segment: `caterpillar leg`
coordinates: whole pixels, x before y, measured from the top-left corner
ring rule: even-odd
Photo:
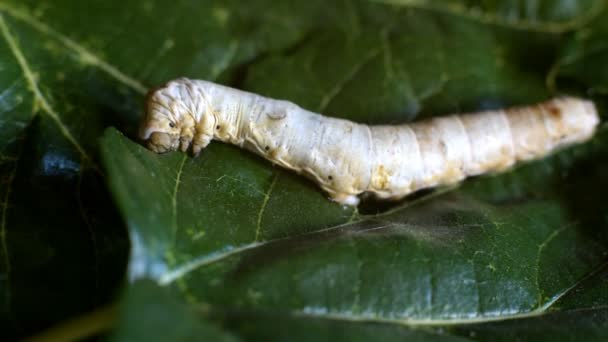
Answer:
[[[180,139],[180,149],[182,152],[186,152],[191,144],[192,138],[191,136],[186,136],[182,135],[182,136]]]
[[[356,206],[359,204],[360,200],[358,196],[349,194],[341,193],[336,193],[331,195],[331,199],[334,201],[339,203],[343,205]]]
[[[193,154],[195,157],[199,155],[202,149],[203,149],[212,141],[211,137],[204,135],[199,135],[194,137],[194,140],[192,146],[192,150]]]

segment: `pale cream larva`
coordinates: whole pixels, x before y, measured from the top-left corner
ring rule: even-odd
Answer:
[[[518,161],[539,158],[562,146],[585,141],[592,136],[599,121],[597,110],[591,101],[570,97],[558,98],[532,106],[460,115],[446,116],[409,124],[369,126],[310,112],[290,102],[268,98],[205,81],[181,78],[173,81],[149,94],[146,115],[140,134],[150,149],[159,153],[179,149],[186,152],[190,146],[196,155],[214,139],[234,144],[252,151],[279,165],[303,174],[314,180],[337,202],[349,205],[358,205],[360,193],[369,192],[382,199],[399,199],[419,189],[458,182],[469,176],[505,170]]]

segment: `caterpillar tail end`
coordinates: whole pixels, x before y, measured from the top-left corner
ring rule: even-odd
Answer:
[[[594,134],[597,128],[600,123],[600,119],[597,108],[592,101],[574,98],[565,97],[558,100],[565,109],[564,112],[567,113],[563,119],[569,129],[567,133],[570,137],[571,142],[583,142],[591,138]]]

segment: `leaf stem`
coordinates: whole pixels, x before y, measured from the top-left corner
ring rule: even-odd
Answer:
[[[118,310],[117,304],[110,304],[91,312],[75,318],[73,318],[54,326],[43,332],[25,339],[24,342],[47,342],[77,341],[98,335],[109,330],[114,324]]]

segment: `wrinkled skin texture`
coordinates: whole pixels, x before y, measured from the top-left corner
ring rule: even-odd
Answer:
[[[310,112],[290,102],[270,99],[205,81],[178,79],[149,94],[147,105],[147,114],[142,127],[141,138],[147,141],[148,148],[159,153],[180,149],[185,152],[191,147],[194,154],[198,154],[213,138],[248,149],[279,165],[303,174],[317,182],[335,201],[347,205],[358,205],[360,193],[369,192],[382,199],[398,200],[420,189],[459,182],[469,176],[506,170],[519,161],[540,158],[560,147],[586,141],[592,136],[600,120],[593,102],[575,98],[560,98],[532,106],[470,114],[445,116],[411,124],[388,126],[369,126]]]
[[[158,153],[162,153],[172,151],[177,149],[179,145],[179,136],[178,134],[158,132],[153,132],[150,136],[147,142],[147,147],[151,150]]]
[[[208,145],[212,138],[212,131],[210,135],[198,125],[204,113],[204,108],[196,107],[201,101],[195,98],[201,94],[196,94],[196,90],[187,83],[173,81],[162,87],[149,93],[147,97],[146,108],[146,115],[140,130],[140,138],[145,141],[148,148],[154,152],[161,153],[172,151],[179,149],[185,153],[191,147],[194,154],[199,154],[202,149]]]

